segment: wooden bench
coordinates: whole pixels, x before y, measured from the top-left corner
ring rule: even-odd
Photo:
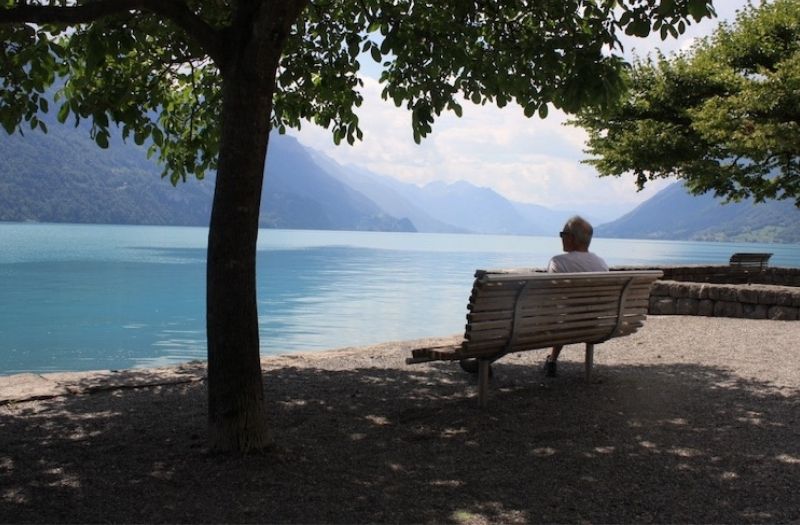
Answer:
[[[612,338],[632,334],[641,327],[648,311],[650,284],[663,275],[661,271],[624,271],[573,273],[511,272],[477,270],[469,301],[466,330],[461,345],[415,349],[406,361],[410,364],[442,360],[449,361],[476,358],[478,362],[478,400],[481,407],[485,407],[488,390],[490,363],[509,353],[580,343],[586,343],[585,371],[588,380],[592,368],[594,345]]]
[[[730,266],[745,268],[760,269],[767,268],[769,260],[773,253],[747,253],[743,252],[741,253],[734,253],[730,258]]]

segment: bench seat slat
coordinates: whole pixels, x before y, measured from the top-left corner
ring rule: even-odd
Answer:
[[[530,298],[520,299],[518,309],[525,311],[530,311],[545,312],[556,309],[557,305],[563,305],[564,309],[571,306],[580,307],[588,307],[600,305],[612,305],[616,306],[617,301],[616,298],[609,296],[601,296],[593,298],[585,298],[565,299],[560,302],[546,303],[540,303]],[[509,304],[499,304],[494,302],[475,304],[472,312],[488,311],[500,309],[508,309]]]
[[[529,309],[535,308],[540,310],[570,305],[586,305],[608,303],[617,303],[619,299],[619,292],[614,295],[603,295],[582,297],[556,298],[542,300],[534,295],[523,295],[516,304],[516,308]],[[500,301],[488,300],[490,301],[476,301],[472,302],[468,305],[468,309],[473,312],[514,309],[515,304],[512,300]],[[644,299],[644,294],[633,296],[631,299]]]
[[[511,319],[513,316],[513,310],[507,309],[505,310],[492,310],[467,313],[466,317],[467,321],[471,324],[490,321],[505,320]],[[643,298],[627,303],[626,310],[629,308],[642,308],[647,309],[649,305],[649,298]],[[536,311],[529,310],[525,310],[524,316],[530,316],[537,315]]]
[[[565,314],[574,311],[586,311],[607,308],[618,309],[618,298],[601,297],[592,299],[570,300],[565,300],[559,303],[540,303],[526,300],[521,302],[517,309],[525,316],[556,314]],[[470,310],[470,315],[494,312],[507,312],[512,311],[513,305],[492,303],[477,305]],[[640,305],[649,303],[649,297],[635,297],[630,301],[626,301],[626,307],[631,306],[635,307]]]
[[[493,341],[465,342],[459,353],[465,357],[492,356],[496,355],[551,347],[557,345],[565,345],[583,343],[599,343],[606,339],[608,329],[602,331],[593,329],[587,329],[560,333],[544,334],[540,337],[522,339],[508,347]],[[619,335],[627,335],[637,330],[641,325],[622,328]]]
[[[577,286],[566,288],[562,287],[558,288],[553,288],[537,286],[528,287],[531,290],[537,290],[537,294],[558,293],[568,295],[577,295],[589,293],[598,293],[618,291],[622,285],[618,283],[612,285],[589,287],[583,286]],[[524,284],[520,282],[518,286],[508,287],[496,287],[492,286],[484,287],[476,286],[473,295],[478,295],[492,297],[514,296]]]
[[[611,312],[602,317],[590,312],[588,313],[574,313],[569,316],[542,316],[524,317],[519,320],[516,328],[517,332],[529,330],[542,329],[547,326],[554,326],[565,324],[573,325],[580,322],[590,323],[596,321],[601,322],[609,318],[613,319],[616,323],[616,312]],[[510,318],[471,323],[465,326],[465,336],[490,330],[506,330],[510,332],[512,321]],[[632,315],[642,315],[647,313],[647,307],[643,306],[639,308],[626,309],[625,318]]]
[[[548,299],[554,299],[566,297],[588,297],[606,295],[618,296],[625,283],[621,284],[607,287],[584,287],[580,289],[571,289],[565,290],[553,288],[542,288],[528,287],[524,292],[524,296],[536,297],[541,300]],[[468,301],[473,302],[482,300],[505,301],[513,301],[516,299],[521,287],[514,290],[505,290],[501,291],[495,290],[487,291],[475,289],[470,296]],[[633,282],[628,287],[629,293],[635,294],[649,291],[649,283],[637,283]]]
[[[515,333],[518,341],[541,334],[569,332],[584,328],[597,327],[601,333],[609,333],[609,329],[614,327],[617,323],[616,316],[603,318],[591,317],[571,319],[568,324],[563,325],[556,322],[531,324],[517,327]],[[507,327],[501,328],[478,330],[472,330],[464,334],[465,339],[471,342],[501,338],[506,340],[510,335],[510,322]],[[625,316],[625,323],[644,319],[646,311],[636,315]]]

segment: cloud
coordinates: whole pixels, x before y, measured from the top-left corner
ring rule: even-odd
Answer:
[[[583,130],[563,125],[567,118],[563,113],[553,110],[547,119],[526,118],[518,106],[511,105],[502,109],[488,105],[479,107],[465,102],[463,118],[445,114],[434,124],[433,133],[418,145],[413,142],[408,111],[380,99],[380,87],[374,79],[365,78],[364,95],[365,101],[359,112],[360,122],[365,135],[364,140],[354,146],[334,145],[329,131],[309,125],[294,135],[305,145],[324,152],[341,164],[354,164],[374,172],[421,185],[435,181],[453,182],[465,180],[478,186],[489,187],[510,199],[557,208],[579,209],[596,208],[599,202],[604,210],[610,202],[616,202],[621,214],[642,201],[646,195],[636,193],[632,180],[599,179],[592,168],[581,163],[585,138]]]
[[[364,103],[358,112],[365,138],[354,146],[334,146],[330,131],[307,124],[299,133],[291,132],[305,145],[321,151],[343,164],[354,164],[374,172],[421,185],[429,182],[465,180],[480,186],[491,187],[508,198],[557,208],[592,209],[607,217],[624,213],[662,189],[669,181],[650,182],[644,192],[637,191],[632,177],[599,178],[592,167],[581,163],[586,136],[583,130],[565,125],[567,115],[552,109],[547,119],[525,118],[520,107],[512,104],[500,110],[493,105],[477,106],[465,101],[462,119],[448,112],[434,122],[432,134],[419,145],[413,143],[410,112],[380,98],[381,87],[375,78],[364,76]],[[663,41],[655,34],[644,40],[623,39],[627,55],[632,57],[632,49],[642,56],[659,48],[669,51],[688,48],[694,38],[710,34],[721,19],[732,20],[736,10],[744,5],[744,0],[735,0],[716,6],[720,18],[691,25],[680,38]]]

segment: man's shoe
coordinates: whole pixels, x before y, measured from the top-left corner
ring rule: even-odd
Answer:
[[[458,362],[463,370],[472,374],[477,374],[479,370],[479,363],[478,359],[474,358],[467,359],[463,359]],[[490,364],[489,371],[489,376],[492,377],[493,375],[493,370]]]
[[[544,373],[546,377],[557,377],[557,361],[552,359],[549,355],[544,365]]]

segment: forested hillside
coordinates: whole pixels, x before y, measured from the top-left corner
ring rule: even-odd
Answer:
[[[690,195],[682,183],[674,183],[618,220],[599,226],[596,230],[596,236],[628,238],[747,242],[800,243],[800,211],[790,200],[755,203],[750,200],[725,204],[710,193],[698,196]]]
[[[70,222],[75,223],[176,225],[206,226],[209,220],[213,188],[213,174],[206,180],[190,179],[174,188],[168,180],[160,178],[161,168],[146,157],[145,148],[113,139],[109,150],[100,149],[88,137],[87,130],[53,123],[46,134],[37,131],[15,136],[0,135],[0,221]],[[328,175],[312,161],[309,155],[293,138],[274,135],[272,141],[265,180],[260,226],[277,228],[414,231],[414,225],[407,219],[399,219],[385,213],[369,199]]]
[[[113,143],[108,150],[102,150],[86,137],[86,132],[69,126],[52,125],[48,134],[30,131],[24,137],[0,135],[0,221],[17,221],[177,225],[207,225],[213,187],[208,181],[193,180],[176,188],[159,177],[160,169],[147,159],[144,149],[131,144]]]

